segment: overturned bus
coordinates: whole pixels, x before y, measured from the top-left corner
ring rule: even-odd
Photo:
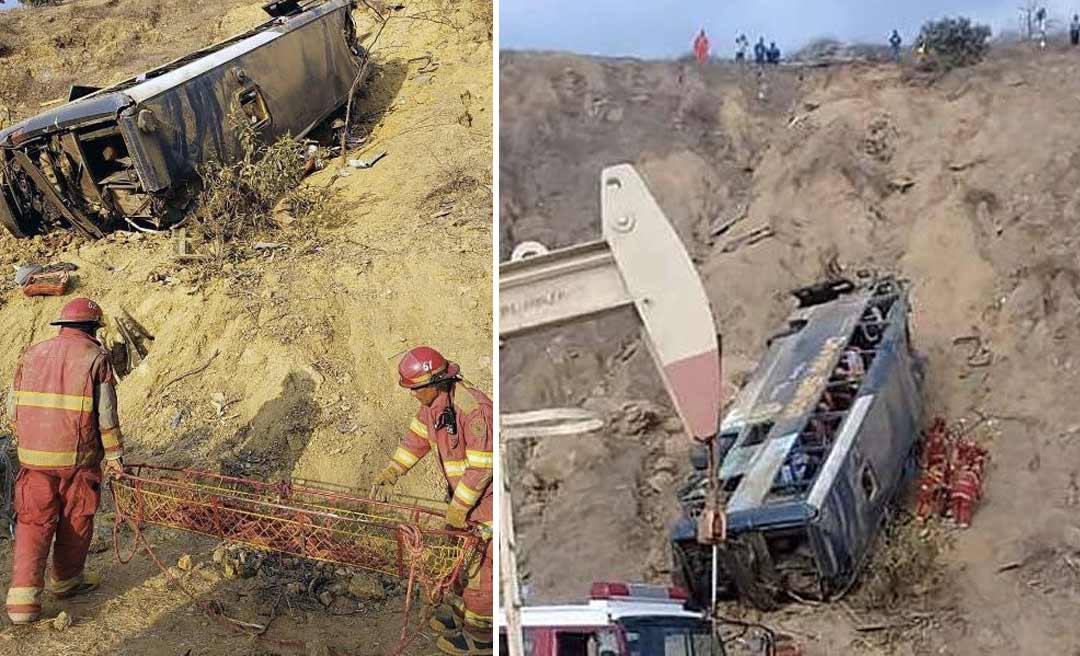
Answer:
[[[358,44],[351,12],[354,0],[277,0],[264,7],[273,18],[256,28],[108,88],[73,87],[68,103],[0,131],[0,223],[14,235],[24,236],[66,226],[94,238],[120,226],[153,231],[178,222],[193,196],[190,183],[200,165],[211,160],[234,161],[243,152],[235,121],[247,122],[266,143],[287,134],[303,137],[345,104],[360,70],[363,52]]]
[[[800,305],[789,318],[787,328],[770,339],[766,354],[722,421],[718,439],[714,441],[719,482],[726,508],[727,538],[718,548],[717,593],[722,597],[740,597],[766,610],[785,599],[827,600],[843,594],[853,584],[881,528],[917,471],[916,447],[924,422],[921,363],[910,344],[908,323],[909,305],[906,283],[890,277],[859,285],[840,280],[795,291]],[[707,604],[711,598],[712,547],[696,542],[696,521],[705,506],[709,477],[707,452],[695,454],[694,473],[678,492],[683,515],[671,529],[676,583],[689,589],[697,604]]]

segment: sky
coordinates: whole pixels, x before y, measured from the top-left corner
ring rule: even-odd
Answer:
[[[796,50],[813,39],[826,36],[851,41],[886,43],[892,29],[899,29],[906,45],[911,43],[926,19],[963,15],[990,25],[996,34],[1004,29],[1016,30],[1019,24],[1019,7],[1029,0],[676,0],[672,1],[598,0],[500,0],[500,48],[516,50],[560,50],[585,54],[653,58],[675,57],[688,53],[693,37],[703,26],[710,37],[714,56],[730,56],[736,34],[744,31],[753,43],[762,35],[767,43],[774,40],[784,52]],[[1063,27],[1080,8],[1080,0],[1047,0],[1045,6],[1057,27]]]

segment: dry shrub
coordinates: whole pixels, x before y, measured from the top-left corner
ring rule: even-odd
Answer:
[[[944,577],[944,570],[938,559],[946,544],[946,538],[939,524],[935,522],[923,523],[917,521],[910,515],[898,516],[883,532],[862,576],[853,602],[867,610],[882,611],[895,608],[912,598],[923,597],[939,589]]]
[[[946,71],[979,63],[984,57],[989,48],[991,29],[985,25],[974,23],[967,17],[958,17],[929,21],[924,24],[919,35],[916,49],[925,48],[925,54],[919,63],[919,68],[929,71]]]
[[[478,2],[474,2],[470,11],[474,21],[475,21],[486,28],[488,41],[493,38],[493,2],[489,0],[483,0]]]
[[[303,177],[305,154],[302,143],[288,135],[269,145],[262,144],[256,131],[244,121],[233,119],[232,122],[239,135],[241,146],[241,157],[233,163],[214,161],[203,166],[200,171],[202,187],[197,204],[196,217],[207,237],[219,244],[249,237],[273,227],[272,211],[277,203],[291,194],[297,195],[296,217],[307,213],[315,203],[315,198],[303,199],[297,187]]]
[[[440,165],[439,180],[425,198],[424,206],[431,210],[452,206],[457,216],[487,216],[489,221],[492,198],[491,190],[487,182],[490,177],[490,171],[462,159],[457,161],[443,162],[436,158]]]

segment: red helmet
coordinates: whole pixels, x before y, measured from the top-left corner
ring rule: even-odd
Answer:
[[[436,350],[427,346],[419,346],[408,351],[399,363],[398,369],[400,377],[399,386],[411,389],[418,389],[445,380],[456,378],[460,370],[456,363],[449,362]]]
[[[80,323],[93,324],[101,326],[103,314],[99,305],[93,301],[86,298],[76,298],[64,305],[57,320],[51,322],[51,325],[59,325]]]

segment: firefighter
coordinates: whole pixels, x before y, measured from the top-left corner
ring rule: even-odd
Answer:
[[[710,43],[703,27],[693,41],[693,53],[700,66],[704,66],[708,59],[710,48]]]
[[[110,475],[122,470],[122,438],[118,419],[114,375],[106,351],[95,336],[103,321],[100,306],[86,298],[76,298],[65,305],[54,325],[60,326],[59,335],[30,347],[21,358],[8,399],[8,412],[14,424],[20,468],[14,491],[14,510],[17,514],[12,577],[5,608],[13,624],[28,624],[39,619],[48,554],[55,538],[49,589],[54,597],[64,599],[94,590],[101,584],[100,576],[84,569],[100,498],[103,460]]]
[[[433,448],[438,454],[452,497],[445,516],[446,525],[458,529],[477,527],[484,538],[483,551],[468,567],[467,583],[452,590],[447,603],[437,609],[431,621],[431,627],[443,634],[436,646],[445,654],[492,655],[492,618],[493,594],[491,537],[493,516],[492,468],[493,458],[492,402],[485,394],[461,377],[458,365],[445,359],[438,351],[425,345],[409,350],[399,363],[399,385],[410,390],[421,405],[386,468],[378,475],[374,496],[384,498],[389,488]]]

